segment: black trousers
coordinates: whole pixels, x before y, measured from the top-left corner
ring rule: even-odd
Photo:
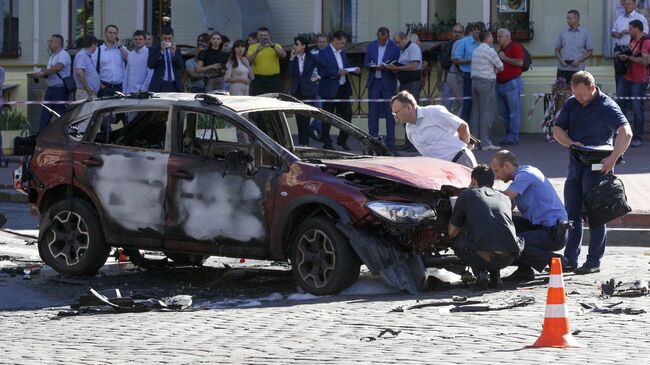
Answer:
[[[255,75],[254,79],[251,83],[250,94],[254,96],[269,93],[278,93],[282,92],[281,81],[279,75],[273,75],[267,76],[259,75]]]
[[[337,103],[331,102],[323,103],[323,109],[333,114],[337,115],[349,123],[351,123],[352,115],[352,105],[348,102],[341,102]],[[349,99],[350,87],[347,83],[343,85],[340,85],[334,98],[337,99]],[[326,145],[331,143],[330,129],[331,125],[328,123],[323,123],[322,128],[322,137],[323,141]],[[349,135],[340,129],[337,141],[338,144],[346,143],[348,136]]]
[[[562,77],[560,78],[564,78],[566,81],[566,85],[569,86],[570,86],[571,79],[573,75],[574,74],[579,71],[560,70],[558,68],[556,75],[556,79]]]
[[[310,123],[311,117],[301,114],[296,113],[296,121],[298,129],[298,144],[304,146],[309,146],[310,142]],[[307,99],[313,99],[316,97],[313,95],[309,96],[303,95],[299,89],[292,95],[300,100]]]
[[[178,90],[178,87],[175,81],[163,81],[160,87],[159,92],[180,92],[180,90]]]
[[[515,261],[515,254],[505,254],[497,256],[489,262],[484,260],[477,252],[472,243],[468,238],[466,232],[462,232],[452,240],[452,248],[456,256],[466,265],[471,267],[473,272],[476,274],[481,271],[493,271],[500,270],[510,265]]]

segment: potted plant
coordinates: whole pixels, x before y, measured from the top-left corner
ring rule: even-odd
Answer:
[[[29,136],[30,124],[25,115],[14,108],[9,109],[3,109],[2,116],[0,119],[0,126],[2,130],[2,148],[5,155],[13,154],[14,138],[20,136]]]
[[[533,25],[533,21],[522,21],[516,22],[513,26],[513,39],[519,42],[527,42],[532,40],[534,35]]]

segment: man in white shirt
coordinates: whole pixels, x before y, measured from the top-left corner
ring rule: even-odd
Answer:
[[[42,78],[47,77],[47,89],[44,97],[44,101],[68,101],[69,95],[64,85],[63,78],[71,76],[71,58],[67,51],[63,50],[64,44],[64,38],[59,34],[53,34],[48,41],[48,47],[51,54],[45,70],[34,74],[33,76],[38,82],[38,78]],[[41,114],[39,130],[45,128],[51,121],[52,113],[43,107]],[[66,109],[66,105],[62,104],[52,104],[48,106],[56,112],[60,114],[64,113]]]
[[[405,125],[406,133],[408,139],[422,156],[439,158],[474,168],[477,164],[474,154],[466,147],[470,140],[470,134],[468,124],[441,105],[434,105],[419,107],[413,95],[405,90],[400,92],[391,99],[392,114],[399,123]]]
[[[637,1],[635,0],[623,0],[623,6],[624,12],[618,16],[611,32],[611,35],[613,39],[615,53],[620,52],[624,45],[626,47],[630,44],[629,23],[633,20],[640,20],[643,24],[643,32],[648,34],[649,29],[646,17],[636,11]],[[615,67],[615,80],[617,86],[626,69],[624,62],[617,57],[614,57]]]
[[[136,30],[133,34],[132,41],[133,39],[134,50],[128,53],[128,62],[126,67],[123,85],[124,93],[131,93],[144,92],[148,91],[153,71],[154,70],[148,68],[147,64],[148,54],[148,49],[145,45],[146,34],[141,30]]]
[[[112,24],[105,27],[104,38],[104,43],[98,47],[96,52],[93,56],[93,60],[97,66],[101,84],[98,96],[107,96],[114,95],[116,91],[122,92],[125,69],[128,58],[128,51],[125,47],[118,44],[118,27]]]

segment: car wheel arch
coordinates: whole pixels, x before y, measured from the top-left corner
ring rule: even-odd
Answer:
[[[278,221],[279,228],[276,241],[271,250],[272,253],[276,253],[284,257],[288,257],[289,248],[292,237],[293,229],[297,227],[303,221],[311,217],[316,216],[323,215],[346,224],[350,223],[352,219],[348,211],[339,203],[335,200],[327,197],[312,195],[307,195],[296,199],[289,204],[283,211],[283,213]]]

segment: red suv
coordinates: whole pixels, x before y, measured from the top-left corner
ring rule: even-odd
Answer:
[[[361,264],[402,290],[417,291],[422,283],[425,263],[450,245],[446,232],[451,209],[449,199],[470,182],[470,170],[460,165],[427,157],[393,157],[391,151],[380,141],[334,115],[284,95],[256,97],[185,93],[181,94],[141,94],[91,100],[74,104],[70,110],[38,135],[34,152],[16,173],[16,188],[28,194],[31,209],[40,216],[39,251],[43,261],[59,272],[80,275],[94,275],[104,264],[112,246],[137,249],[158,250],[179,261],[213,255],[290,261],[295,279],[305,291],[316,294],[337,293],[357,281]],[[353,152],[294,145],[292,136],[299,113],[332,125],[330,133],[347,132]]]

